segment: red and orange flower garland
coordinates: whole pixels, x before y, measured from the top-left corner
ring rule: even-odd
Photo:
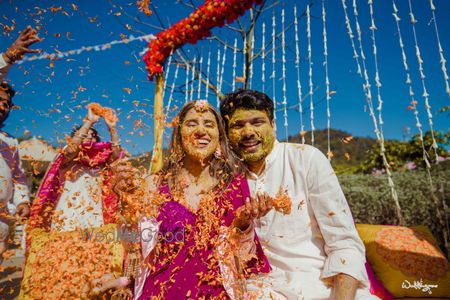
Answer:
[[[211,29],[217,26],[221,27],[226,23],[231,23],[240,16],[242,15],[255,4],[261,4],[264,0],[206,0],[197,10],[190,14],[187,18],[183,19],[168,29],[157,34],[157,39],[151,41],[148,46],[149,49],[144,58],[149,75],[150,81],[157,74],[163,73],[163,66],[166,59],[172,52],[186,43],[194,44],[199,40],[203,39],[211,35]]]

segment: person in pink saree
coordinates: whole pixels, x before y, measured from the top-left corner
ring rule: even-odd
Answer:
[[[272,208],[271,199],[261,195],[257,199],[250,199],[250,193],[240,161],[229,151],[223,123],[217,111],[205,101],[200,100],[187,103],[180,111],[175,119],[170,148],[170,154],[162,171],[157,175],[147,177],[147,181],[144,200],[144,209],[148,208],[140,222],[142,263],[135,282],[134,299],[244,299],[250,297],[245,290],[244,278],[256,273],[266,273],[271,270],[253,228],[253,219],[265,214]],[[117,182],[116,189],[129,188],[132,180],[129,179]],[[119,165],[117,173],[136,173],[125,167],[121,171]]]

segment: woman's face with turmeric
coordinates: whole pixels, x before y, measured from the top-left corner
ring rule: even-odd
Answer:
[[[210,159],[219,145],[219,131],[216,119],[213,113],[208,110],[199,111],[193,108],[187,112],[183,121],[180,125],[182,130],[180,130],[181,136],[182,148],[187,157],[195,161],[203,162]]]

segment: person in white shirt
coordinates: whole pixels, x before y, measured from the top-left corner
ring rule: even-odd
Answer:
[[[0,54],[0,264],[2,261],[2,253],[7,249],[7,242],[9,235],[9,222],[10,218],[7,206],[11,201],[16,207],[16,213],[22,217],[26,217],[30,214],[29,201],[29,192],[25,176],[21,166],[18,150],[18,143],[16,139],[2,130],[5,121],[8,117],[13,106],[12,99],[15,93],[11,85],[3,81],[10,69],[16,61],[21,59],[24,54],[40,52],[41,50],[28,48],[35,43],[41,41],[36,32],[31,26],[28,26],[5,52]]]
[[[1,255],[6,249],[9,230],[9,225],[10,218],[8,210],[8,204],[12,202],[16,207],[17,214],[22,217],[26,217],[30,214],[29,201],[29,191],[25,174],[22,168],[18,150],[18,141],[3,130],[4,121],[8,118],[10,111],[13,106],[12,99],[15,93],[11,86],[3,81],[0,85],[0,263],[1,261]]]
[[[247,178],[252,195],[265,192],[273,197],[286,192],[292,201],[292,210],[290,214],[284,215],[274,210],[267,212],[264,208],[255,222],[256,232],[260,239],[273,271],[267,277],[248,282],[249,289],[260,289],[260,299],[379,299],[370,294],[367,273],[365,267],[365,248],[356,231],[351,212],[336,176],[327,158],[317,149],[309,145],[277,142],[274,129],[274,102],[265,94],[254,90],[239,90],[226,96],[220,107],[222,116],[226,122],[226,127],[231,147],[250,169]]]

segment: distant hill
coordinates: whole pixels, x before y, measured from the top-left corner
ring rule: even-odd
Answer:
[[[368,137],[353,137],[350,133],[340,130],[334,129],[330,129],[330,148],[333,155],[331,162],[334,168],[335,167],[339,173],[345,172],[345,169],[354,167],[362,163],[368,156],[370,150],[376,142],[376,139]],[[319,130],[314,131],[314,146],[321,150],[325,154],[327,154],[328,148],[328,140],[327,129]],[[301,136],[299,135],[289,137],[289,142],[297,143],[301,143]],[[309,130],[305,135],[305,144],[311,144],[311,133]]]
[[[330,132],[330,145],[332,153],[333,153],[332,164],[338,173],[345,173],[349,172],[364,161],[368,157],[368,153],[372,146],[376,143],[375,139],[368,137],[354,137],[349,133],[341,130],[331,129]],[[327,129],[322,130],[318,130],[314,132],[315,140],[314,146],[321,150],[326,155],[328,147]],[[147,152],[134,156],[133,159],[136,165],[148,167],[151,159],[151,152]],[[299,135],[289,137],[289,142],[297,143],[301,143],[301,136]],[[307,132],[305,135],[305,143],[310,144],[311,138],[311,133]],[[164,148],[164,154],[167,155],[167,150]],[[346,159],[346,153],[348,154]]]

